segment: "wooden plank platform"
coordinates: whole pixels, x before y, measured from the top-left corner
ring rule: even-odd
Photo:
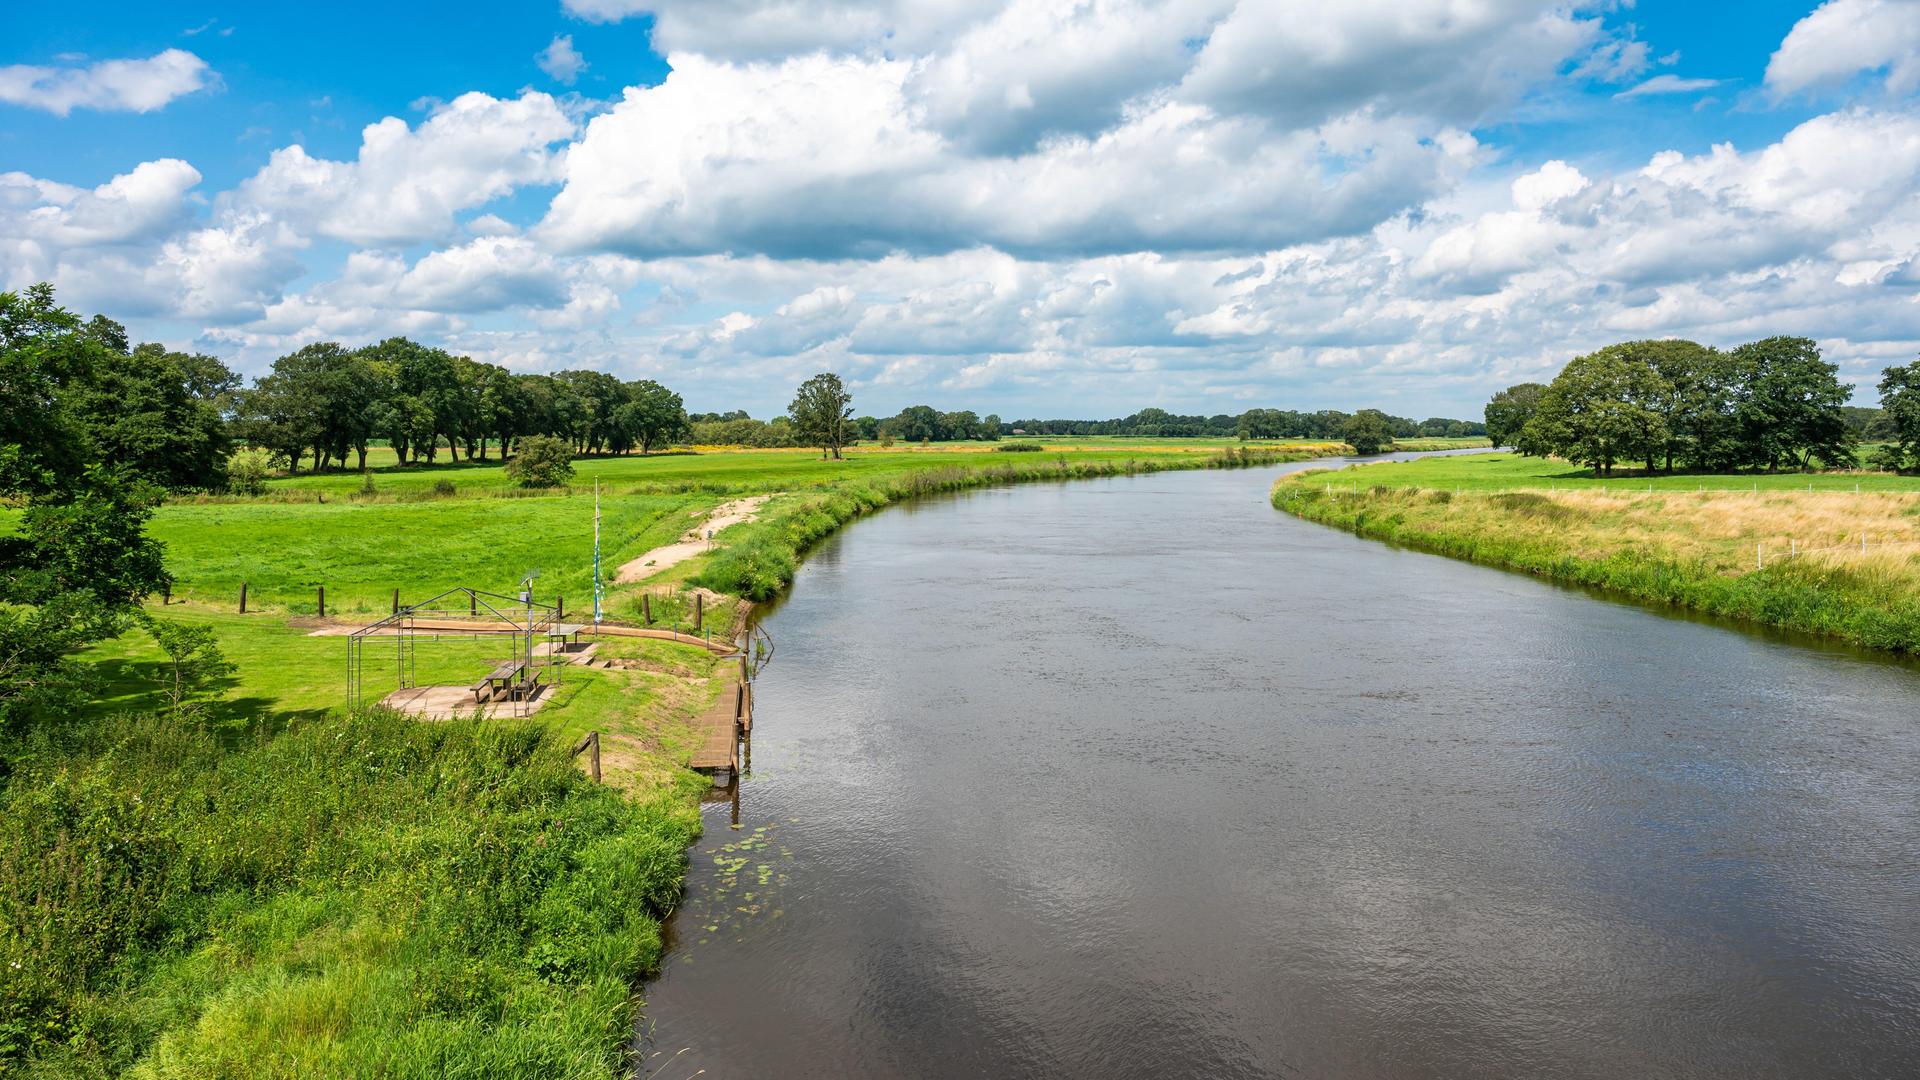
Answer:
[[[751,714],[750,683],[744,692],[738,675],[730,672],[722,677],[721,690],[714,703],[696,718],[696,726],[702,738],[701,746],[695,751],[689,764],[692,769],[707,771],[738,768],[738,740],[744,730],[750,730]],[[745,716],[741,715],[743,701]]]

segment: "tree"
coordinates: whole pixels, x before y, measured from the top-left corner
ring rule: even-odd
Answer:
[[[1887,444],[1876,454],[1875,464],[1898,471],[1920,468],[1920,360],[1906,365],[1883,369],[1883,378],[1878,386],[1881,397],[1881,414],[1876,423],[1883,423],[1887,430]]]
[[[795,429],[804,443],[821,449],[824,459],[830,451],[834,459],[841,458],[841,448],[846,444],[852,410],[852,397],[835,373],[820,373],[800,385],[788,411]]]
[[[1852,393],[1838,378],[1838,367],[1824,362],[1817,344],[1808,338],[1777,336],[1740,346],[1731,352],[1733,390],[1730,424],[1746,465],[1773,469],[1785,466],[1803,467],[1816,461],[1829,466],[1855,464],[1854,438],[1842,412]]]
[[[508,461],[505,470],[507,476],[526,488],[543,488],[559,486],[571,480],[574,471],[571,463],[573,454],[566,442],[549,436],[533,435],[521,440],[518,452]]]
[[[890,422],[891,433],[897,438],[911,442],[930,440],[937,436],[940,422],[940,414],[930,406],[918,405],[905,408]]]
[[[1387,415],[1376,409],[1362,409],[1346,420],[1341,429],[1341,438],[1354,448],[1355,452],[1362,455],[1376,454],[1392,446],[1393,436]]]
[[[94,373],[120,355],[110,319],[83,326],[79,318],[57,306],[51,286],[40,283],[22,293],[0,292],[0,479],[0,497],[23,507],[13,529],[0,538],[0,730],[12,728],[35,716],[53,714],[76,703],[89,686],[89,668],[73,662],[72,653],[84,645],[118,635],[139,599],[158,588],[164,574],[161,546],[143,533],[159,490],[126,465],[103,463],[76,399],[92,392]]]
[[[1592,467],[1598,475],[1610,475],[1616,462],[1623,460],[1652,460],[1668,435],[1663,418],[1644,403],[1660,394],[1660,379],[1654,368],[1636,358],[1630,346],[1610,346],[1572,360],[1540,396],[1535,412],[1520,436],[1539,449]]]
[[[162,345],[146,344],[125,352],[104,347],[88,378],[69,388],[69,404],[103,461],[124,464],[140,476],[168,489],[217,489],[223,482],[222,470],[229,438],[220,406],[197,395],[193,384],[196,379],[220,380],[207,366],[226,370],[217,360],[168,352]],[[118,324],[97,315],[88,327],[88,336],[104,344],[126,340]],[[184,365],[191,364],[195,370],[191,377]]]
[[[163,688],[169,700],[169,711],[178,714],[192,697],[207,690],[211,683],[232,673],[236,666],[225,658],[218,645],[217,638],[211,627],[186,624],[144,615],[141,619],[149,635],[167,658]]]
[[[689,424],[680,395],[651,380],[642,380],[628,385],[629,400],[620,409],[620,425],[638,444],[643,455],[670,444],[673,439],[684,437],[689,431]]]
[[[1537,456],[1545,452],[1537,446],[1523,444],[1522,433],[1528,421],[1532,419],[1546,386],[1538,383],[1528,382],[1513,385],[1497,393],[1487,405],[1484,412],[1487,436],[1496,447],[1512,446],[1524,455]]]
[[[1647,467],[1650,472],[1659,464],[1671,474],[1677,456],[1685,456],[1714,438],[1725,407],[1718,370],[1718,351],[1685,339],[1635,341],[1624,347],[1634,350],[1634,359],[1647,364],[1656,375],[1642,404],[1662,419],[1663,433],[1657,444],[1647,447]]]

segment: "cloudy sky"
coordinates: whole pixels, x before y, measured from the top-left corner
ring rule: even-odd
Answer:
[[[216,353],[250,374],[313,339],[360,343],[398,332],[527,372],[586,366],[669,383],[696,409],[780,410],[800,377],[834,369],[852,382],[860,411],[884,414],[917,401],[1008,415],[1118,416],[1148,404],[1201,413],[1375,405],[1403,415],[1473,415],[1494,388],[1550,374],[1571,355],[1617,339],[1680,335],[1723,346],[1778,332],[1812,336],[1860,387],[1920,347],[1920,1],[1547,3],[1519,0],[550,0],[511,13],[408,5],[12,5],[0,25],[0,287],[52,280],[69,306],[119,317],[140,337]]]

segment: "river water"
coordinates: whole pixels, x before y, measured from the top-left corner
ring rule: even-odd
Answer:
[[[712,804],[662,976],[647,986],[641,1076],[778,1077],[1848,1077],[1920,1075],[1920,672],[1910,665],[1664,615],[1515,575],[1368,542],[1274,512],[1265,495],[1278,469],[1168,474],[974,492],[891,509],[852,526],[811,554],[785,603],[766,620],[779,650],[757,685],[757,724],[737,806]]]

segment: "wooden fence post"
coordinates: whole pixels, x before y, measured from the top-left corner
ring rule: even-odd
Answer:
[[[556,619],[564,619],[565,614],[564,601],[564,597],[556,595]]]
[[[745,694],[744,683],[736,683],[736,720],[737,722],[743,719],[745,714]]]
[[[650,603],[650,594],[643,594],[642,601],[644,625],[652,626],[653,618]]]
[[[318,617],[324,618],[326,613],[325,602],[324,585],[317,586],[317,611]]]
[[[243,614],[247,612],[247,583],[243,581],[240,588],[238,611]]]
[[[597,783],[601,783],[600,742],[598,730],[587,733],[571,750],[571,755],[577,757],[582,751],[590,751],[589,760],[592,779]]]
[[[163,600],[163,606],[170,604],[171,583],[170,580],[163,580],[161,584],[161,588]]]
[[[399,610],[399,600],[400,590],[396,587],[393,591],[392,602],[392,613],[397,614]]]
[[[695,622],[695,629],[698,630],[702,629],[704,610],[703,606],[704,598],[704,594],[697,592],[695,594],[696,603]]]
[[[470,607],[470,617],[477,617],[477,596],[470,591],[469,593]]]

